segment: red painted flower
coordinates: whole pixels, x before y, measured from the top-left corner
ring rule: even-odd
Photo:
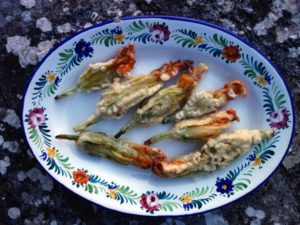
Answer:
[[[33,128],[42,124],[45,122],[44,108],[36,108],[32,109],[29,113],[28,120],[28,124]]]
[[[269,121],[270,121],[270,125],[272,128],[281,129],[285,128],[286,127],[289,120],[289,112],[286,108],[278,110],[271,114]]]
[[[158,211],[161,205],[159,200],[158,196],[154,193],[147,192],[146,194],[142,194],[140,202],[141,206],[151,213],[155,212],[153,211]]]
[[[164,24],[154,23],[149,29],[150,33],[151,31],[151,36],[152,40],[153,40],[162,44],[163,42],[169,40],[170,32],[168,26]]]
[[[89,179],[89,175],[84,171],[79,169],[76,170],[78,171],[73,171],[73,178],[75,182],[81,184],[85,184],[87,183]]]
[[[235,46],[231,45],[229,46],[224,47],[223,51],[222,52],[222,56],[230,62],[234,62],[241,57],[239,50],[239,48]]]

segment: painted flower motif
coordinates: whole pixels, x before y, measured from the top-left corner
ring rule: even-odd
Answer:
[[[276,111],[271,114],[269,120],[268,118],[267,122],[270,122],[270,126],[273,128],[279,129],[283,129],[287,127],[289,120],[289,115],[290,115],[289,111],[285,108],[284,109],[280,109]]]
[[[74,181],[78,184],[85,184],[87,183],[89,179],[89,175],[86,173],[88,172],[83,170],[77,169],[77,171],[73,171],[73,177]]]
[[[266,86],[268,83],[264,76],[265,75],[260,75],[255,78],[258,85],[262,86]]]
[[[169,40],[170,34],[170,32],[168,27],[165,23],[159,24],[160,23],[155,23],[149,28],[149,32],[151,32],[151,36],[152,40],[153,40],[157,43],[164,44],[162,43],[168,40]]]
[[[234,186],[232,182],[233,181],[228,178],[217,178],[217,180],[216,184],[215,184],[217,188],[216,191],[222,194],[226,194],[227,196],[228,197],[233,194],[233,190]]]
[[[28,121],[28,123],[32,128],[36,128],[34,127],[41,125],[46,122],[45,121],[44,108],[35,108],[29,111]]]
[[[114,37],[118,43],[124,44],[125,35],[123,33],[121,28],[120,27],[116,27],[116,28],[112,30],[112,32],[114,35]]]
[[[260,75],[255,78],[255,79],[258,86],[265,86],[271,83],[272,77],[270,75],[266,74],[265,75],[263,74]]]
[[[116,197],[117,191],[117,185],[113,183],[109,185],[108,186],[107,197],[109,197],[113,199],[117,198]]]
[[[250,155],[247,157],[247,160],[251,161],[250,162],[255,160],[256,156],[256,154],[254,153]]]
[[[148,212],[153,213],[154,211],[158,211],[161,206],[158,196],[153,192],[148,192],[145,194],[146,193],[142,194],[140,201],[141,207],[141,208],[145,208],[147,211]]]
[[[256,156],[256,158],[254,160],[252,165],[255,166],[259,166],[260,167],[262,163],[262,159],[258,156]]]
[[[81,58],[86,57],[91,57],[91,53],[92,54],[94,50],[91,46],[91,43],[89,42],[87,42],[82,39],[76,44],[75,48],[75,52],[78,56],[79,57]]]
[[[232,63],[237,61],[241,56],[239,50],[240,49],[236,46],[231,45],[224,47],[224,48],[222,52],[222,56],[227,60]]]
[[[50,83],[54,83],[56,81],[57,77],[57,75],[53,72],[48,71],[46,74],[47,81]]]
[[[180,199],[183,205],[183,208],[186,209],[184,210],[189,209],[189,205],[192,201],[192,198],[187,194],[189,193],[186,193],[182,195]]]
[[[204,42],[204,40],[202,36],[196,36],[194,40],[194,41],[197,45],[205,43]]]
[[[56,157],[56,153],[57,153],[55,148],[53,147],[47,147],[46,150],[48,156],[54,158]]]

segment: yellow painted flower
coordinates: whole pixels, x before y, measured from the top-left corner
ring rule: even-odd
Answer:
[[[256,157],[253,163],[253,166],[260,166],[262,163],[262,161],[260,157]]]
[[[121,33],[122,34],[115,34],[114,37],[117,41],[118,43],[122,43],[125,38],[125,35]]]
[[[196,36],[194,40],[194,41],[197,45],[200,44],[204,43],[203,37],[201,36]]]
[[[46,77],[47,75],[47,80],[50,84],[51,83],[55,82],[57,76],[56,75],[54,72],[47,72]]]
[[[181,200],[184,205],[189,204],[192,200],[192,198],[187,194],[183,194],[181,197],[182,200]]]
[[[266,80],[264,75],[260,75],[255,78],[258,84],[258,85],[265,86],[268,84],[268,81]]]
[[[117,198],[116,197],[117,190],[115,189],[110,189],[107,191],[107,195],[113,199]]]
[[[47,153],[48,156],[54,158],[56,157],[56,152],[55,148],[51,147],[47,147],[46,149]]]

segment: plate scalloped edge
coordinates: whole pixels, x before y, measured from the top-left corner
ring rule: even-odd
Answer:
[[[133,214],[163,216],[182,215],[208,211],[218,207],[205,208],[218,198],[228,198],[227,203],[220,206],[228,204],[251,192],[261,185],[271,176],[275,169],[257,186],[248,191],[251,186],[251,178],[255,170],[260,170],[275,154],[276,146],[280,140],[283,131],[290,130],[290,139],[277,167],[283,159],[289,149],[294,132],[295,122],[295,114],[291,94],[288,89],[284,78],[276,67],[260,52],[253,46],[236,35],[224,29],[206,22],[180,17],[158,16],[146,16],[142,17],[131,17],[121,18],[121,21],[133,21],[127,27],[116,26],[112,29],[107,28],[100,30],[102,26],[115,23],[117,21],[109,21],[83,30],[66,39],[48,53],[39,64],[33,73],[23,96],[22,114],[23,118],[22,124],[26,139],[31,148],[39,149],[40,154],[35,156],[49,174],[58,180],[57,175],[68,179],[73,188],[65,187],[90,200],[92,199],[87,195],[101,195],[111,202],[102,206]],[[219,59],[226,63],[237,63],[243,68],[245,76],[252,80],[253,84],[259,88],[263,97],[263,107],[267,117],[266,121],[270,127],[276,129],[275,137],[255,146],[248,156],[246,161],[235,169],[229,171],[225,177],[218,177],[214,185],[197,187],[180,195],[164,191],[156,192],[150,190],[142,193],[137,193],[130,187],[105,180],[95,174],[89,174],[87,170],[76,168],[69,159],[51,144],[51,132],[47,124],[48,119],[47,110],[42,104],[43,100],[53,96],[58,89],[65,75],[87,58],[92,57],[95,45],[101,45],[107,47],[119,45],[130,42],[157,44],[162,45],[166,42],[170,41],[184,48],[198,49]],[[26,106],[25,102],[29,85],[40,67],[46,59],[60,47],[80,34],[91,29],[100,29],[89,39],[80,39],[73,42],[73,47],[64,49],[58,53],[60,58],[55,71],[45,71],[34,84],[34,91],[30,97],[31,107]],[[169,29],[168,20],[175,20],[196,23],[213,28],[229,35],[232,40],[217,33],[210,35],[189,29]],[[256,60],[254,56],[245,53],[234,40],[240,41],[259,53],[264,59],[276,72],[279,76],[270,73],[264,63]],[[276,79],[282,80],[286,91],[281,89],[276,83]],[[235,199],[231,199],[236,192],[244,192],[244,194]],[[126,210],[125,204],[134,207],[134,211]],[[83,196],[75,190],[79,188],[83,190]],[[116,202],[124,207],[117,207]],[[78,47],[84,47],[83,51]]]

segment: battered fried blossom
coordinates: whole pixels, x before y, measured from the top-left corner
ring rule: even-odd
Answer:
[[[181,156],[171,161],[160,161],[156,162],[153,168],[153,172],[159,176],[166,177],[177,177],[190,176],[202,172],[211,172],[216,170],[216,169],[225,167],[232,161],[238,157],[245,154],[255,144],[261,143],[263,139],[270,138],[274,135],[274,131],[272,129],[260,130],[238,130],[231,132],[223,133],[216,137],[209,138],[206,144],[198,150],[186,155]],[[222,193],[229,193],[231,190],[230,180],[222,179],[217,182],[217,190]]]
[[[200,64],[197,68],[191,68],[187,73],[182,75],[178,80],[176,84],[163,89],[158,92],[143,102],[132,118],[115,136],[117,138],[124,134],[136,126],[149,126],[154,124],[161,123],[167,116],[172,114],[181,108],[185,103],[195,88],[198,82],[201,78],[204,72],[206,72],[208,67],[204,64]]]
[[[77,92],[88,92],[92,91],[99,90],[112,84],[115,79],[125,79],[133,68],[135,64],[135,50],[134,45],[130,44],[122,48],[118,52],[115,57],[105,62],[99,62],[94,64],[90,64],[86,70],[81,74],[78,82],[76,86],[55,97],[57,100],[67,96],[69,96]],[[85,43],[78,42],[75,48],[75,52],[81,57],[86,57],[90,50],[87,49],[91,48]]]
[[[141,75],[133,76],[122,82],[116,81],[108,88],[103,91],[101,101],[97,105],[95,113],[88,118],[83,122],[74,128],[74,131],[81,131],[100,120],[106,118],[120,118],[127,113],[129,109],[138,104],[148,97],[153,95],[163,87],[164,83],[172,78],[182,71],[187,70],[190,68],[192,62],[187,60],[185,61],[178,60],[178,61],[166,63],[159,68],[146,75]]]
[[[86,132],[82,132],[78,135],[67,135],[63,134],[55,136],[58,139],[64,139],[76,141],[77,146],[83,151],[94,156],[98,156],[105,157],[111,160],[121,164],[129,165],[133,165],[144,169],[151,168],[153,165],[154,161],[161,161],[166,159],[166,155],[159,150],[155,148],[122,140],[119,140],[101,133],[95,133],[87,131]],[[87,181],[88,177],[83,171],[79,170],[73,173],[74,180],[78,183],[83,183]]]

